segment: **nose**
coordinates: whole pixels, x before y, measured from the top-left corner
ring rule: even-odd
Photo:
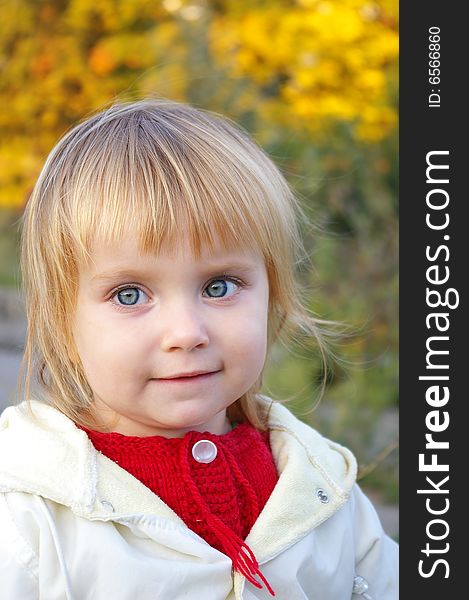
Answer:
[[[160,315],[164,321],[164,327],[161,338],[161,347],[163,351],[168,352],[176,350],[183,350],[188,352],[197,348],[201,348],[206,347],[209,343],[209,339],[208,332],[202,317],[196,307],[190,303],[173,303],[170,309],[166,311],[164,315]]]

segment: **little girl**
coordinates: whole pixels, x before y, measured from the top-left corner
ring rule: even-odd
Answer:
[[[232,599],[393,600],[397,598],[397,545],[384,534],[375,510],[356,484],[356,463],[350,451],[326,439],[293,416],[285,406],[259,394],[268,349],[279,336],[299,329],[315,336],[322,350],[318,324],[302,306],[293,268],[301,246],[297,226],[300,209],[279,170],[242,130],[218,116],[182,104],[151,100],[115,106],[80,123],[59,142],[49,156],[24,213],[22,260],[28,322],[25,357],[27,401],[5,410],[0,421],[0,600],[217,600]]]

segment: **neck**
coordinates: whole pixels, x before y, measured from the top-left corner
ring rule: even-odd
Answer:
[[[119,415],[107,407],[102,407],[96,402],[94,409],[93,418],[96,424],[96,430],[106,433],[117,433],[128,436],[139,437],[161,436],[167,438],[181,438],[190,431],[194,431],[202,433],[207,431],[215,435],[222,435],[228,433],[232,427],[225,410],[221,411],[215,415],[209,420],[202,423],[180,428],[176,427],[168,427],[157,422],[138,422],[123,415]]]

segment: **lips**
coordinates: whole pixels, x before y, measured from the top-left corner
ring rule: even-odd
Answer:
[[[188,379],[216,373],[219,371],[203,370],[195,371],[173,374],[166,377],[160,377],[156,380],[168,381],[178,379]]]

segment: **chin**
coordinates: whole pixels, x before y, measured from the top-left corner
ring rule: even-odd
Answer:
[[[165,428],[173,430],[182,430],[189,431],[194,429],[198,429],[206,423],[212,419],[209,417],[205,418],[200,416],[194,416],[192,419],[190,415],[186,415],[180,419],[175,419],[170,422],[165,421]]]
[[[175,414],[171,419],[165,418],[164,424],[166,428],[170,429],[187,430],[187,431],[195,429],[202,430],[207,423],[207,426],[215,419],[219,411],[215,413],[210,412],[210,413],[204,410],[194,408],[194,409],[182,410],[180,414]]]

